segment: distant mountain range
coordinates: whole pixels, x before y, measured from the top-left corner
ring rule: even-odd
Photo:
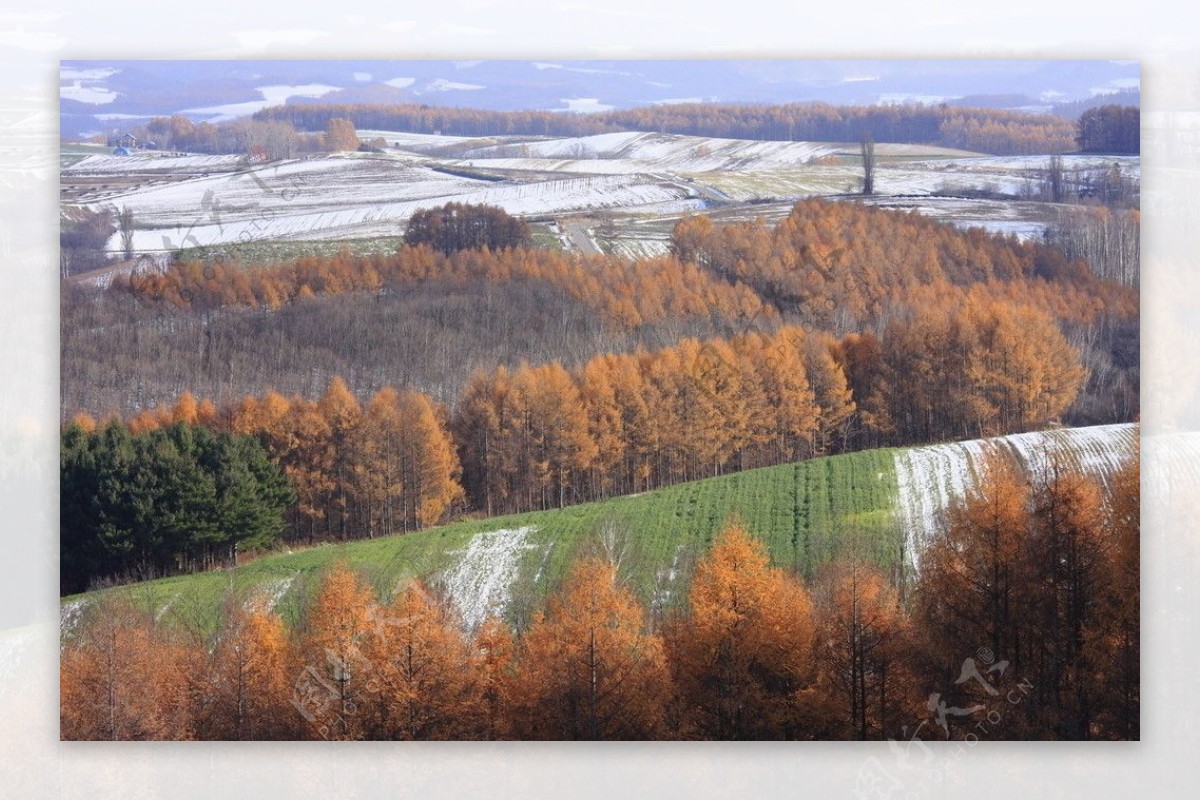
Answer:
[[[72,60],[60,64],[61,133],[66,138],[127,127],[155,116],[180,113],[197,120],[223,121],[247,115],[265,106],[288,102],[416,103],[500,110],[540,109],[582,112],[684,102],[753,102],[772,103],[818,101],[840,104],[915,102],[986,106],[1075,114],[1119,91],[1121,103],[1138,103],[1141,77],[1137,61],[869,60],[667,61],[168,61]]]

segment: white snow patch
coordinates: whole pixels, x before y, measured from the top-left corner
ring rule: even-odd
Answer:
[[[415,83],[416,79],[412,77],[396,77],[383,82],[390,87],[405,89]]]
[[[469,91],[486,89],[486,87],[482,85],[451,81],[439,78],[429,81],[422,89],[427,92],[446,91]]]
[[[256,87],[263,99],[259,100],[225,104],[183,110],[184,114],[213,115],[208,122],[224,122],[252,114],[266,107],[284,104],[290,97],[300,97],[317,98],[342,88],[323,84],[291,85],[276,85]]]
[[[591,68],[571,67],[562,64],[545,62],[533,62],[532,66],[539,70],[554,69],[583,74],[600,75],[607,75],[630,76],[629,72]],[[666,88],[668,84],[656,84],[649,82],[654,85]]]
[[[65,637],[71,635],[78,624],[84,611],[92,604],[88,599],[78,599],[60,605],[60,635]]]
[[[372,80],[372,73],[368,72],[353,72],[353,78],[357,81],[364,82]]]
[[[80,69],[65,67],[60,69],[60,79],[66,81],[66,80],[79,81],[85,80],[90,81],[98,81],[113,76],[121,71],[115,68],[102,68]]]
[[[685,546],[681,544],[676,547],[671,564],[668,568],[658,568],[656,576],[658,587],[654,595],[652,605],[659,610],[665,609],[671,601],[678,576],[678,570],[680,558]]]
[[[1026,433],[984,440],[975,440],[906,449],[895,453],[894,460],[898,494],[896,515],[903,532],[905,552],[914,570],[919,568],[920,553],[929,541],[944,526],[946,512],[955,503],[964,499],[977,484],[982,459],[991,447],[1006,449],[1017,458],[1035,484],[1047,474],[1053,453],[1060,454],[1070,466],[1095,477],[1106,478],[1118,470],[1138,435],[1136,423]]]
[[[528,542],[528,536],[538,529],[532,526],[475,534],[456,565],[445,576],[445,585],[452,600],[458,610],[464,625],[473,630],[489,616],[503,614],[511,598],[511,587],[517,576],[522,552],[539,546]]]
[[[288,591],[295,580],[296,576],[292,575],[284,578],[270,580],[257,587],[253,596],[246,604],[247,611],[255,611],[265,613],[271,612]]]
[[[154,616],[154,619],[156,623],[160,622],[163,617],[170,609],[179,597],[177,593],[159,607]]]
[[[304,85],[277,85],[257,87],[257,89],[267,102],[272,105],[281,104],[293,96],[316,98],[335,91],[339,91],[342,87],[322,84],[306,84]]]
[[[85,86],[82,81],[77,80],[72,83],[60,86],[60,98],[72,100],[94,105],[104,105],[112,102],[117,98],[118,94],[103,87],[95,86]]]
[[[635,131],[527,142],[490,145],[467,151],[463,156],[478,166],[488,165],[516,169],[634,173],[660,171],[687,173],[718,171],[752,172],[807,165],[813,158],[837,151],[838,146],[824,143],[761,141],[689,136]],[[555,159],[569,161],[548,162]]]
[[[909,93],[885,93],[880,95],[878,103],[885,105],[900,105],[914,103],[921,105],[934,105],[945,102],[948,98],[941,95],[932,95]]]
[[[613,110],[614,106],[610,104],[604,104],[600,102],[599,98],[560,98],[561,101],[566,104],[567,109],[554,109],[557,111],[564,111],[570,113],[589,113]]]

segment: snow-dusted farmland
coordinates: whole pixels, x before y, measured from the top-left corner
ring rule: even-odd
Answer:
[[[985,440],[976,440],[904,449],[895,454],[895,468],[898,493],[896,515],[903,531],[906,555],[914,569],[918,568],[921,549],[944,523],[946,511],[955,503],[964,499],[977,483],[984,458],[992,448],[1009,453],[1021,464],[1034,483],[1043,478],[1055,459],[1062,459],[1067,466],[1105,479],[1118,469],[1138,438],[1138,427],[1135,423],[1027,433]]]
[[[878,196],[867,201],[879,207],[905,211],[913,211],[932,219],[953,224],[961,228],[979,227],[994,233],[1014,235],[1023,240],[1040,238],[1048,225],[1056,219],[1054,205],[1029,201],[1009,201],[927,196],[918,198]]]
[[[413,211],[453,202],[496,204],[521,217],[559,217],[607,211],[624,219],[620,237],[606,244],[609,251],[634,256],[663,252],[662,229],[688,213],[701,210],[774,218],[776,210],[762,204],[778,203],[783,212],[802,197],[855,195],[862,183],[857,147],[842,143],[759,141],[634,132],[563,138],[521,136],[467,137],[361,130],[363,140],[384,139],[384,152],[317,156],[253,166],[241,157],[137,153],[131,156],[91,155],[61,170],[63,207],[131,207],[137,221],[133,247],[143,253],[250,241],[370,239],[400,235]],[[937,147],[878,143],[875,204],[910,209],[961,226],[977,226],[1026,238],[1039,236],[1054,215],[1048,204],[1018,200],[1036,192],[1050,161],[1047,156],[989,157]],[[1138,157],[1063,156],[1063,170],[1097,172],[1118,164],[1123,174],[1137,179],[1141,171]],[[652,217],[660,224],[654,231],[631,224]],[[112,236],[110,251],[119,249],[119,235]]]
[[[403,158],[350,156],[309,159],[155,185],[144,185],[107,197],[105,204],[132,208],[137,222],[133,245],[138,252],[173,250],[183,247],[266,240],[329,239],[398,235],[413,212],[452,201],[498,205],[515,215],[536,216],[605,209],[659,208],[664,203],[685,201],[697,193],[685,185],[639,175],[573,176],[521,183],[488,181],[448,174]],[[108,248],[119,249],[119,234],[114,234]]]
[[[806,164],[837,149],[836,145],[825,143],[742,140],[642,132],[622,132],[590,136],[492,145],[467,151],[462,157],[475,165],[505,166],[510,169],[552,169],[577,172],[645,172],[668,171],[675,173],[726,171],[764,171]]]
[[[66,176],[90,175],[163,174],[183,172],[194,173],[213,172],[232,172],[243,168],[247,162],[245,157],[236,155],[169,155],[152,152],[147,152],[126,156],[117,156],[106,154],[89,155],[61,171]]]

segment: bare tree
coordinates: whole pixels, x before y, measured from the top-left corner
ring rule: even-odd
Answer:
[[[863,166],[863,182],[862,195],[871,196],[874,192],[874,176],[876,160],[874,140],[872,134],[866,133],[861,141],[861,150]]]
[[[133,258],[134,248],[133,244],[134,222],[134,212],[129,206],[123,206],[118,216],[118,220],[122,249],[125,259],[129,260]]]
[[[1050,202],[1058,203],[1063,201],[1065,194],[1065,175],[1062,157],[1056,154],[1050,157],[1045,180],[1046,190]]]

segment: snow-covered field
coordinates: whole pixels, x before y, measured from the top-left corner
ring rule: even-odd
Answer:
[[[88,156],[61,171],[64,176],[73,177],[81,175],[115,175],[188,172],[232,172],[243,168],[247,160],[241,155],[173,155],[151,152],[145,152],[126,156],[116,156],[109,154],[97,154]]]
[[[273,240],[336,240],[400,235],[413,211],[453,202],[495,204],[520,217],[559,217],[607,210],[626,217],[656,216],[665,223],[699,210],[743,212],[750,218],[774,215],[763,202],[789,205],[802,197],[854,194],[862,184],[856,148],[843,143],[758,141],[637,132],[562,138],[521,136],[467,137],[362,129],[363,140],[384,139],[386,152],[315,156],[250,167],[242,157],[137,153],[131,156],[91,155],[61,170],[63,206],[131,207],[137,220],[133,246],[140,252],[171,251],[182,247]],[[1045,204],[1001,199],[973,200],[980,192],[1022,197],[1037,188],[1050,159],[1046,156],[988,157],[943,148],[879,143],[875,204],[911,209],[962,226],[978,226],[1028,239],[1042,234],[1051,215]],[[1125,175],[1140,176],[1138,157],[1064,156],[1063,169],[1099,171],[1118,163]],[[646,229],[645,242],[631,226],[623,226],[621,241],[612,243],[614,252],[636,255],[662,253],[661,234]],[[119,249],[119,236],[114,234],[108,248]]]
[[[920,553],[924,546],[942,527],[947,511],[953,504],[965,498],[979,481],[982,462],[992,447],[1012,454],[1024,468],[1033,483],[1043,478],[1055,458],[1062,458],[1066,465],[1105,479],[1116,471],[1138,438],[1138,427],[1135,423],[1026,433],[984,440],[974,440],[900,450],[894,455],[898,494],[896,515],[904,533],[906,555],[914,569],[919,567]]]
[[[291,161],[250,170],[213,174],[157,185],[152,182],[110,195],[103,204],[132,208],[137,224],[133,245],[138,252],[173,250],[183,247],[266,240],[329,239],[399,235],[406,221],[415,211],[452,202],[498,205],[515,215],[536,216],[606,209],[664,208],[662,204],[687,202],[696,191],[679,183],[638,175],[569,176],[521,183],[488,181],[448,174],[401,157],[358,155]],[[119,249],[119,233],[108,243],[111,250]],[[108,161],[97,161],[96,167],[106,168]]]
[[[927,196],[918,198],[878,196],[866,201],[879,207],[907,211],[914,211],[938,221],[951,223],[961,228],[979,227],[995,233],[1016,235],[1020,239],[1039,239],[1049,223],[1054,221],[1055,210],[1051,205],[1029,201],[1008,201]]]
[[[665,256],[670,253],[670,242],[668,238],[638,238],[621,236],[613,239],[606,251],[629,258],[639,259]]]
[[[461,153],[471,149],[500,144],[527,141],[543,137],[520,136],[470,137],[466,136],[416,133],[375,129],[359,129],[357,133],[362,141],[370,142],[378,138],[384,139],[386,150],[404,153],[427,154]]]
[[[560,165],[557,169],[588,172],[588,162],[616,161],[620,165],[613,170],[641,172],[645,171],[698,172],[721,171],[762,171],[805,164],[821,156],[833,153],[838,146],[826,143],[763,141],[715,138],[644,132],[622,132],[597,135],[486,146],[465,152],[462,157],[478,165],[492,164],[501,159],[513,169],[544,169],[546,164]],[[599,172],[605,169],[603,165],[593,163],[591,171]]]
[[[528,541],[529,535],[536,531],[536,527],[527,526],[514,529],[504,529],[475,535],[461,555],[456,565],[444,575],[445,586],[466,628],[473,629],[490,616],[503,614],[511,598],[511,588],[517,577],[523,552],[540,547]]]

